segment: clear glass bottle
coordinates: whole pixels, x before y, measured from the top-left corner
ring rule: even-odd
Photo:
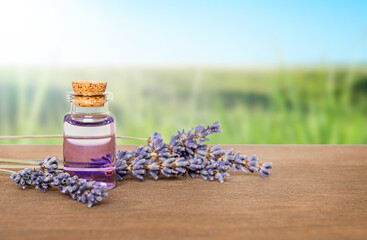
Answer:
[[[108,102],[112,100],[112,93],[107,92],[102,94],[91,96],[76,94],[72,92],[68,92],[66,97],[67,101],[71,102],[71,111],[64,116],[63,133],[64,138],[63,143],[64,171],[72,175],[76,175],[80,178],[88,180],[95,180],[97,185],[109,188],[113,188],[116,182],[115,159],[116,153],[115,130],[115,123],[114,116],[108,110]],[[98,98],[103,101],[102,106],[80,106],[80,98]]]

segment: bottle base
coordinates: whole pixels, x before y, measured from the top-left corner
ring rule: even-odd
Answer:
[[[116,172],[114,167],[102,168],[81,168],[65,167],[64,165],[64,172],[68,173],[72,176],[76,175],[79,179],[83,179],[89,181],[96,181],[95,187],[96,186],[102,186],[108,188],[106,189],[111,189],[115,187],[116,183]]]

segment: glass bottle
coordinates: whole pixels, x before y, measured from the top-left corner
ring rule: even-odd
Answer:
[[[115,130],[115,123],[114,116],[108,110],[108,102],[112,100],[112,93],[108,92],[104,93],[99,92],[95,93],[86,91],[76,91],[73,81],[74,92],[68,92],[65,99],[71,103],[71,111],[65,115],[63,126],[63,143],[64,171],[72,175],[76,175],[80,178],[88,180],[95,180],[97,186],[104,186],[108,188],[113,188],[116,182],[115,159],[116,153]],[[81,85],[94,84],[89,81],[78,81]]]

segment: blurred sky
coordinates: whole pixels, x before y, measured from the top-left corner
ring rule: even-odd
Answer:
[[[316,64],[321,62],[332,63],[367,62],[367,19],[366,15],[367,1],[321,1],[317,0],[301,1],[160,1],[107,1],[85,0],[81,1],[69,0],[58,1],[50,0],[38,1],[0,0],[0,66],[25,65],[118,65],[122,64],[143,65],[209,64],[216,65],[272,65],[281,63],[292,64]]]

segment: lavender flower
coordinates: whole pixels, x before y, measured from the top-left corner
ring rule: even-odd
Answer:
[[[61,173],[59,174],[53,178],[53,182],[51,184],[54,186],[56,186],[60,188],[60,190],[61,192],[66,184],[66,182],[70,177],[69,173]]]
[[[41,167],[45,169],[45,171],[51,174],[58,173],[62,172],[62,170],[58,169],[58,157],[53,157],[47,156],[44,161],[42,161],[38,163]]]
[[[175,160],[175,158],[170,158],[164,159],[165,158],[161,159],[161,164],[160,164],[162,169],[161,170],[161,174],[167,177],[170,177],[171,175],[175,175],[176,172],[173,168],[173,163]]]
[[[148,175],[152,176],[156,181],[158,179],[158,177],[160,170],[160,165],[159,163],[154,161],[150,159],[151,160],[147,160],[146,164],[147,174]]]
[[[54,186],[59,187],[60,191],[65,194],[69,194],[72,198],[84,203],[88,202],[88,207],[90,207],[103,199],[101,198],[108,196],[104,187],[94,186],[96,181],[88,181],[80,179],[76,176],[71,177],[68,173],[61,172],[58,168],[58,158],[54,157],[52,158],[48,156],[45,160],[38,164],[41,165],[40,169],[26,168],[17,172],[12,174],[11,177],[16,184],[22,186],[23,190],[27,186],[34,186],[44,192]],[[104,157],[98,158],[105,164],[109,164],[108,161],[110,161],[112,155],[108,154]]]
[[[136,177],[141,180],[144,180],[143,176],[146,174],[146,170],[144,168],[144,164],[146,163],[146,159],[140,156],[139,155],[136,159],[131,162],[132,175]]]
[[[103,197],[107,197],[109,195],[105,192],[106,188],[102,187],[95,186],[96,181],[87,181],[83,179],[80,179],[76,176],[71,177],[64,175],[57,180],[53,183],[56,184],[60,187],[60,191],[65,194],[70,194],[70,196],[80,202],[84,203],[88,202],[88,207],[92,207],[95,204],[102,200]]]
[[[125,150],[121,150],[123,151],[118,151],[116,158],[117,158],[116,167],[116,171],[117,177],[120,181],[121,180],[130,173],[128,168],[130,164],[128,161],[131,159],[134,154],[134,151],[129,152]]]
[[[155,132],[154,131],[148,141],[148,145],[150,148],[155,150],[157,154],[157,156],[165,157],[169,156],[166,154],[169,154],[166,142],[164,141],[162,135],[159,133]]]
[[[272,163],[268,162],[266,163],[265,163],[261,165],[260,166],[259,172],[262,178],[263,177],[264,179],[264,174],[266,175],[270,175],[270,173],[269,169],[273,168],[272,167]]]
[[[98,202],[102,201],[103,198],[108,196],[108,193],[105,192],[105,188],[103,187],[94,187],[86,196],[84,199],[85,194],[82,195],[82,202],[87,201],[88,203],[88,207],[92,207],[93,205],[98,203]]]
[[[212,125],[211,125],[208,127],[211,133],[221,133],[222,131],[222,129],[220,129],[221,125],[219,121],[214,122]]]
[[[16,185],[20,185],[24,190],[26,187],[27,186],[31,186],[32,184],[32,177],[34,173],[35,169],[33,168],[26,168],[24,169],[19,171],[12,174],[11,177],[16,184]]]
[[[198,175],[205,180],[209,179],[212,181],[216,179],[223,184],[224,178],[229,176],[229,168],[233,171],[239,170],[245,173],[250,172],[252,173],[257,172],[263,177],[270,174],[271,163],[259,164],[256,155],[248,157],[238,152],[234,154],[233,149],[227,150],[223,150],[219,145],[211,147],[203,143],[209,140],[208,135],[221,132],[220,125],[218,121],[206,127],[200,125],[194,129],[178,131],[176,135],[172,135],[168,145],[164,140],[160,133],[153,132],[148,141],[148,145],[144,147],[140,146],[137,150],[127,151],[119,151],[117,155],[116,170],[118,179],[122,179],[126,176],[130,174],[141,180],[148,175],[156,179],[161,175],[168,177],[177,175],[194,177]]]
[[[47,192],[45,191],[52,188],[51,184],[53,180],[53,175],[49,173],[45,173],[38,169],[34,172],[34,173],[31,179],[32,181],[32,185],[35,185],[35,188],[37,189],[39,188],[43,193]]]

